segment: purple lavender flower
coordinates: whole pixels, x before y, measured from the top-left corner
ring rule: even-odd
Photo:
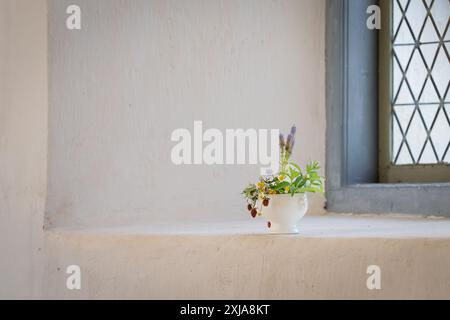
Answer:
[[[291,136],[295,136],[296,132],[296,130],[297,130],[295,125],[293,125],[291,129],[291,132],[289,132],[293,135]]]
[[[288,136],[286,143],[286,151],[289,155],[290,154],[292,153],[295,142],[296,127],[294,124],[291,129],[290,133]]]
[[[291,154],[293,150],[293,148],[295,144],[295,136],[292,136],[292,138],[290,142],[290,145],[288,147],[289,151],[287,151]]]
[[[287,138],[286,145],[286,152],[291,153],[292,151],[292,147],[291,149],[292,142],[294,138],[295,137],[291,134],[289,134]]]
[[[279,138],[280,149],[284,149],[285,147],[285,143],[283,134],[280,133]]]

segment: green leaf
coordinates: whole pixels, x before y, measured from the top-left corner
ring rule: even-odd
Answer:
[[[296,169],[297,169],[297,170],[300,174],[302,171],[299,165],[295,164],[297,163],[290,162],[290,165]]]
[[[290,183],[286,181],[282,181],[284,182],[281,182],[275,185],[273,189],[274,190],[280,190],[285,188],[291,185],[290,184]]]
[[[289,175],[291,180],[293,180],[299,176],[300,174],[301,173],[297,171],[292,169],[293,168],[289,168],[290,173]]]

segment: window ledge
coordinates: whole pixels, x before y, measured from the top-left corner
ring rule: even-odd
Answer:
[[[324,216],[308,216],[302,219],[299,224],[300,235],[269,235],[263,219],[239,221],[183,224],[162,223],[142,226],[130,226],[99,228],[57,228],[49,229],[48,232],[59,234],[73,235],[132,236],[180,236],[184,235],[191,236],[260,236],[275,237],[310,238],[378,238],[401,239],[419,238],[450,239],[450,219],[431,217],[427,218],[409,217],[399,217],[392,215],[374,215],[331,214]]]
[[[199,223],[190,225],[174,224],[112,228],[74,229],[51,229],[45,233],[46,248],[48,253],[44,297],[54,299],[251,299],[450,299],[450,257],[448,253],[450,242],[450,219],[379,216],[328,215],[306,217],[299,223],[300,235],[280,236],[268,235],[264,219],[217,223]],[[65,267],[73,264],[80,266],[84,276],[82,290],[67,290],[65,285],[67,278]],[[366,269],[372,265],[378,265],[382,270],[382,290],[368,290],[366,284],[368,276]]]

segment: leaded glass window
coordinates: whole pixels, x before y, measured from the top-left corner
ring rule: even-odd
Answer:
[[[450,163],[450,97],[449,93],[450,77],[450,34],[449,30],[450,18],[450,0],[392,0],[391,11],[391,114],[391,165],[421,165],[438,164],[445,165]]]

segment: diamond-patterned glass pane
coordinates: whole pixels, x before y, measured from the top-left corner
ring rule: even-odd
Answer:
[[[436,120],[435,124],[431,133],[431,138],[439,158],[442,159],[447,148],[448,144],[448,138],[450,135],[450,128],[445,114],[443,110],[440,110]]]
[[[419,50],[415,50],[410,64],[408,69],[406,73],[406,77],[414,98],[416,100],[418,100],[420,92],[427,77],[428,72],[426,67],[422,59],[421,54]]]
[[[425,144],[427,137],[427,133],[425,128],[422,122],[420,117],[419,112],[416,112],[413,117],[411,122],[410,127],[406,135],[406,138],[412,154],[414,161],[418,161],[423,145]]]
[[[424,6],[421,0],[411,0],[408,8],[406,12],[406,17],[410,27],[411,28],[414,35],[419,35],[427,14],[426,8]]]
[[[439,104],[425,104],[420,106],[420,112],[424,120],[424,124],[425,124],[427,130],[431,130],[432,127],[438,113],[439,108]]]
[[[450,141],[450,103],[449,98],[450,76],[450,58],[449,54],[450,40],[449,30],[450,20],[450,0],[393,0],[392,58],[392,163],[398,165],[450,163],[449,157]]]
[[[447,88],[449,83],[450,69],[449,58],[447,57],[443,47],[441,47],[436,58],[436,61],[432,73],[433,78],[435,81],[439,92],[441,97],[444,97]]]
[[[441,36],[444,37],[444,33],[448,27],[449,18],[450,6],[450,1],[448,0],[435,0],[432,7],[431,8],[431,13]],[[448,30],[446,33],[447,37],[448,35]]]

